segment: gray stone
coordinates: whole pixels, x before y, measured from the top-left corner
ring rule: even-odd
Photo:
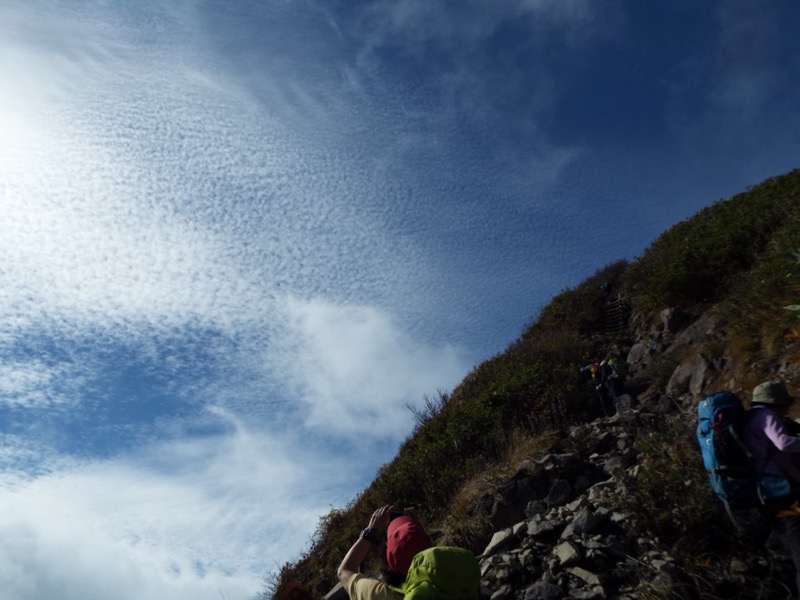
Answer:
[[[558,559],[561,566],[565,568],[577,565],[581,561],[582,557],[580,551],[573,543],[567,541],[560,544],[555,550],[555,554]]]
[[[532,500],[542,499],[546,495],[548,483],[546,478],[527,475],[528,470],[520,470],[515,475],[500,486],[496,491],[496,499],[493,504],[489,516],[490,521],[496,529],[508,527],[524,519],[527,503]]]
[[[542,501],[538,500],[534,500],[529,502],[526,508],[525,513],[528,518],[532,518],[547,511],[547,505]]]
[[[545,535],[559,530],[564,527],[563,521],[550,519],[539,522],[529,522],[527,533],[530,536],[536,536]]]
[[[612,523],[622,523],[632,515],[628,512],[618,512],[614,511],[609,516],[609,520],[610,518]]]
[[[631,367],[645,366],[649,363],[652,356],[650,348],[648,344],[644,342],[638,342],[631,347],[626,359],[627,364]]]
[[[666,395],[661,395],[656,405],[655,410],[656,414],[668,414],[677,411],[678,407],[675,402],[670,396]]]
[[[489,517],[492,524],[495,528],[505,528],[525,518],[524,509],[512,501],[496,500],[493,504]]]
[[[613,455],[605,461],[602,468],[607,474],[612,475],[617,473],[623,471],[630,466],[630,461],[624,457],[617,455]]]
[[[523,533],[527,526],[527,521],[521,521],[515,524],[511,529],[512,533],[516,537]]]
[[[617,483],[611,479],[606,481],[597,483],[588,489],[588,499],[594,502],[604,497],[616,489]]]
[[[659,357],[664,351],[663,345],[656,339],[647,339],[638,342],[632,346],[626,359],[626,361],[631,368],[631,371],[638,371],[647,366],[651,365],[657,357]]]
[[[531,552],[530,554],[523,555],[521,561],[524,568],[528,573],[533,573],[539,569],[540,569],[542,564],[541,553],[535,553]]]
[[[511,544],[511,542],[515,540],[515,537],[511,529],[504,529],[495,533],[481,556],[488,556],[506,547]]]
[[[650,585],[657,591],[665,595],[670,593],[675,586],[673,579],[668,575],[664,573],[660,573],[653,578],[650,582]]]
[[[626,393],[619,396],[616,403],[616,413],[622,415],[629,413],[632,409],[633,402],[631,396]]]
[[[519,571],[523,570],[523,566],[518,553],[517,554],[509,555],[507,561],[508,567],[514,571]]]
[[[494,565],[493,565],[491,561],[480,561],[480,574],[481,578],[485,578],[492,569]]]
[[[572,592],[570,597],[575,600],[601,600],[607,597],[604,590],[601,586],[596,586],[589,590],[580,590]]]
[[[587,583],[592,586],[600,586],[601,584],[600,578],[595,574],[587,570],[580,567],[573,567],[566,570],[569,572],[569,573]]]
[[[567,539],[576,535],[589,534],[596,530],[607,518],[595,514],[588,508],[582,508],[576,515],[572,522],[566,527],[561,536],[562,539]]]
[[[601,541],[590,538],[581,542],[581,545],[586,549],[598,549],[606,547]]]
[[[555,479],[552,484],[545,501],[548,507],[560,506],[569,499],[572,494],[572,488],[568,481],[561,479]]]
[[[584,507],[589,503],[586,497],[582,495],[574,501],[566,505],[567,509],[573,512],[577,512],[580,509]]]
[[[563,597],[563,592],[560,587],[554,584],[546,582],[537,582],[525,590],[524,600],[561,600]]]
[[[670,561],[664,560],[653,560],[652,565],[653,568],[660,573],[669,575],[677,573],[677,569],[674,564]]]
[[[513,590],[511,586],[507,584],[501,586],[491,595],[490,600],[504,600],[513,596]]]
[[[684,315],[675,309],[675,308],[672,307],[663,309],[660,313],[660,315],[662,322],[662,332],[675,332],[679,325],[684,319]]]
[[[702,355],[696,354],[693,359],[678,366],[672,375],[666,387],[666,394],[672,396],[678,396],[689,391],[696,397],[700,396],[705,382],[705,377],[709,367],[708,363]]]

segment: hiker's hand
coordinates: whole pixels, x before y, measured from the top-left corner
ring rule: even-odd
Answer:
[[[395,508],[391,505],[387,505],[375,511],[370,519],[369,527],[381,532],[385,531],[388,527],[391,511]]]

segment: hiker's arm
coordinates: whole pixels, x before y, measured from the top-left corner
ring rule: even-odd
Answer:
[[[337,570],[337,575],[343,587],[347,588],[348,583],[351,577],[357,573],[366,556],[373,544],[361,536],[352,546],[343,559]],[[390,518],[390,514],[393,506],[389,505],[381,508],[375,511],[370,519],[368,527],[374,529],[379,535],[386,531]]]
[[[764,433],[780,451],[791,452],[800,452],[800,437],[789,434],[783,425],[781,419],[771,414],[766,417],[764,428]]]

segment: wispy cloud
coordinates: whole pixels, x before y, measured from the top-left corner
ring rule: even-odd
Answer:
[[[464,374],[467,366],[458,349],[446,343],[429,345],[413,339],[386,314],[367,306],[336,305],[322,300],[302,301],[291,298],[287,305],[287,338],[284,350],[269,361],[273,376],[286,381],[286,386],[303,405],[306,425],[330,435],[402,438],[411,428],[412,420],[406,405],[416,405],[426,394],[433,395],[437,389],[450,390]]]
[[[728,118],[750,121],[759,118],[774,99],[774,94],[786,93],[782,64],[785,59],[777,49],[773,41],[781,35],[781,11],[760,11],[747,2],[735,1],[718,7],[718,20],[719,34],[716,40],[716,53],[713,64],[714,92],[713,97],[715,108],[724,110]]]

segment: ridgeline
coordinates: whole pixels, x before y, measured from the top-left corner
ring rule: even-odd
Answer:
[[[295,564],[287,564],[267,582],[262,597],[286,600],[321,598],[336,585],[336,567],[375,509],[387,503],[416,507],[438,543],[466,547],[481,556],[485,600],[553,598],[786,598],[793,579],[792,563],[760,535],[740,536],[711,495],[694,432],[697,402],[709,393],[729,388],[747,402],[753,386],[769,378],[782,378],[794,393],[800,391],[800,313],[787,309],[800,301],[800,169],[706,208],[662,234],[636,261],[612,263],[573,289],[561,292],[507,350],[476,367],[451,393],[425,399],[414,431],[376,478],[351,504],[322,516],[310,550]],[[616,416],[605,417],[592,382],[578,371],[592,359],[614,357],[628,365],[627,393]],[[379,551],[370,554],[365,571],[380,571]]]

